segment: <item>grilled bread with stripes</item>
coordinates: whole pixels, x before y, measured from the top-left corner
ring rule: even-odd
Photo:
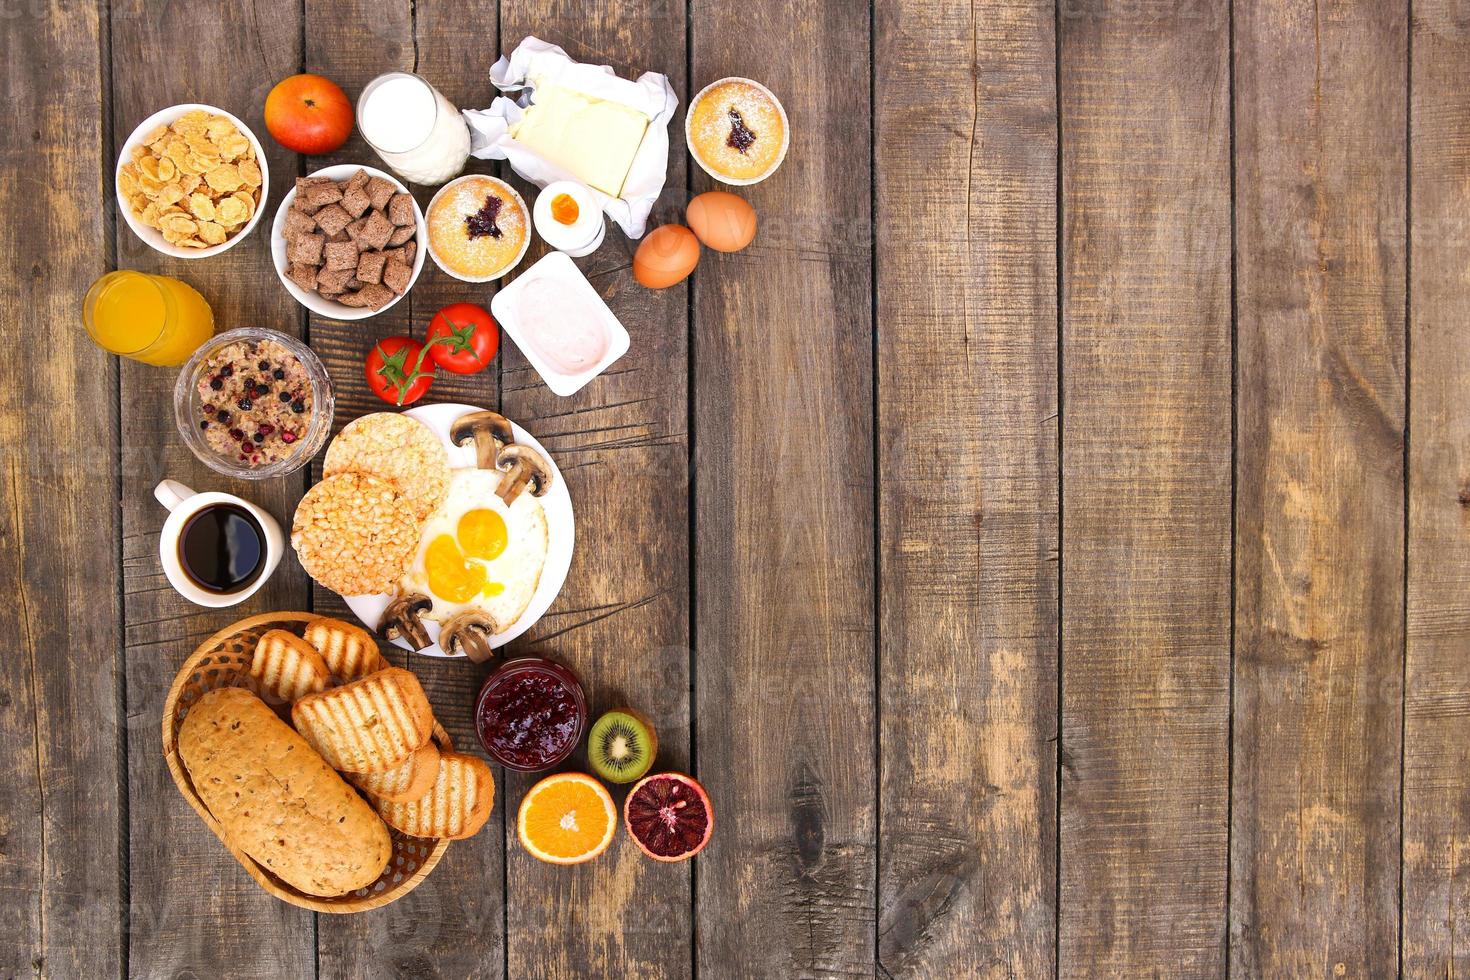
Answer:
[[[340,620],[324,617],[309,622],[304,631],[304,639],[314,646],[324,660],[331,674],[343,681],[352,681],[387,667],[388,663],[382,657],[375,639],[366,630]]]
[[[306,695],[324,691],[331,679],[331,674],[324,659],[310,643],[286,630],[272,629],[263,634],[256,644],[249,672],[261,690],[287,702],[293,702]]]
[[[389,770],[372,773],[348,773],[348,781],[366,791],[378,800],[390,802],[408,802],[420,799],[431,789],[438,775],[440,760],[440,751],[432,739],[401,764]]]
[[[298,732],[336,769],[354,773],[382,772],[399,766],[431,739],[434,721],[430,704],[416,676],[405,669],[390,667],[348,684],[302,698],[293,705],[292,720]]]
[[[487,821],[493,807],[494,797],[493,775],[488,765],[477,757],[451,752],[441,753],[437,777],[431,789],[418,800],[406,802],[375,801],[378,813],[390,827],[410,836],[424,838],[465,839],[477,833]]]

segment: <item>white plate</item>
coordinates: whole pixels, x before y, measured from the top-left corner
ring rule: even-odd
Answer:
[[[269,168],[263,148],[253,132],[239,118],[224,110],[208,104],[189,103],[172,106],[154,113],[136,127],[121,148],[114,174],[114,194],[118,201],[118,207],[128,226],[140,240],[161,253],[183,259],[205,258],[224,252],[248,237],[258,222],[268,201],[269,189]],[[142,142],[142,137],[161,124],[171,124],[192,110],[200,110],[229,119],[251,142],[262,176],[259,201],[252,216],[245,226],[221,244],[199,249],[168,244],[159,230],[146,226],[133,215],[131,207],[119,197],[116,178],[125,164],[131,161],[131,150]]]
[[[509,629],[491,638],[491,646],[497,649],[523,634],[543,616],[558,596],[569,570],[574,547],[575,525],[570,495],[555,461],[539,442],[521,427],[512,422],[515,441],[537,450],[549,463],[553,476],[551,487],[540,500],[546,514],[548,531],[548,551],[537,588],[525,612]],[[483,410],[470,405],[450,403],[417,407],[406,410],[405,414],[425,424],[438,435],[448,450],[451,468],[475,467],[474,445],[462,448],[454,446],[449,437],[451,424],[462,415]],[[375,629],[392,596],[384,594],[344,597],[349,608],[369,628]],[[437,644],[439,624],[425,620],[425,626],[434,644],[418,652],[427,656],[450,657]],[[409,644],[400,639],[393,642],[401,648],[411,649]]]
[[[417,245],[410,282],[404,292],[376,311],[363,307],[350,307],[303,290],[287,276],[286,243],[283,234],[284,222],[296,195],[295,182],[288,191],[277,210],[271,230],[271,246],[272,262],[280,280],[290,294],[302,305],[321,316],[344,321],[360,320],[380,314],[391,308],[411,291],[423,267],[425,254],[424,216],[416,201],[412,202],[417,225],[413,240]],[[338,182],[348,179],[359,170],[389,180],[403,193],[409,193],[408,188],[390,174],[372,167],[354,164],[345,164],[319,169],[308,177],[325,177]]]

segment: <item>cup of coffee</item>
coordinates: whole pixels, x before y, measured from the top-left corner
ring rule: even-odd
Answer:
[[[184,597],[201,606],[224,607],[240,603],[256,592],[275,570],[283,554],[284,540],[280,526],[267,512],[240,497],[220,492],[197,493],[179,482],[165,479],[154,488],[155,497],[170,513],[160,533],[159,550],[161,564],[171,585]]]

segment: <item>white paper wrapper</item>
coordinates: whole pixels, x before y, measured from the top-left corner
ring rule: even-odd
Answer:
[[[645,233],[648,216],[665,183],[669,148],[668,125],[679,102],[665,75],[647,71],[634,82],[617,76],[611,67],[574,62],[561,48],[528,35],[509,57],[502,57],[490,70],[491,81],[501,92],[530,92],[529,77],[534,76],[595,98],[622,103],[650,117],[651,122],[636,153],[619,199],[590,188],[605,213],[631,238],[639,238]],[[480,159],[507,159],[515,172],[541,188],[556,180],[577,178],[514,140],[507,130],[520,119],[525,109],[512,97],[500,96],[487,109],[462,111],[471,132],[471,155]]]

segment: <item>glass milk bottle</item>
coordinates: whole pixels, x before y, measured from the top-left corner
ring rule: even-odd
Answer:
[[[365,87],[357,103],[357,125],[365,139],[389,168],[409,182],[428,185],[440,184],[459,174],[467,161],[470,149],[470,131],[457,108],[426,80],[413,73],[397,71],[378,76]]]

